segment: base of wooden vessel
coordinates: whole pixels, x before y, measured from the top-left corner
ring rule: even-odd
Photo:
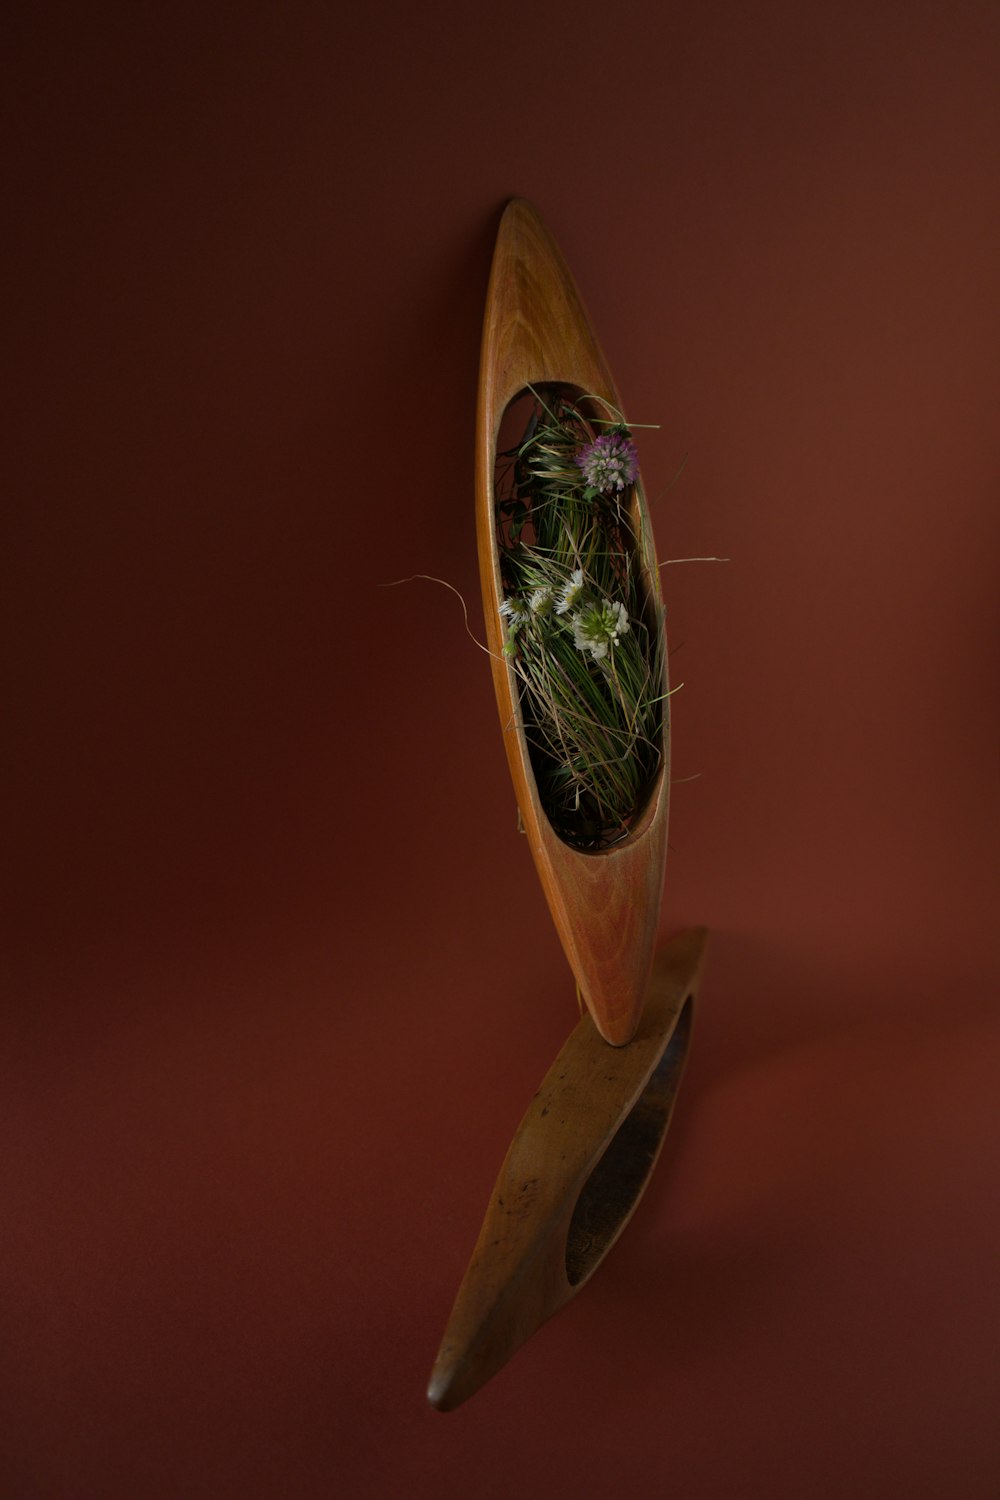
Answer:
[[[427,1399],[439,1410],[454,1409],[494,1376],[541,1324],[575,1295],[596,1270],[630,1218],[652,1173],[668,1126],[687,1057],[694,1005],[704,960],[706,929],[693,929],[668,942],[656,956],[639,1029],[631,1043],[619,1049],[607,1046],[588,1015],[580,1021],[548,1072],[519,1127],[500,1172],[471,1262],[459,1291],[430,1380]]]

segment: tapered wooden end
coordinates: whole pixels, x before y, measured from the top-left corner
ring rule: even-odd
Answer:
[[[542,1323],[575,1295],[599,1266],[631,1216],[649,1180],[669,1124],[687,1056],[695,1000],[703,964],[707,932],[700,928],[682,934],[662,947],[655,961],[640,1026],[631,1044],[614,1050],[601,1038],[589,1015],[580,1021],[544,1079],[518,1129],[497,1180],[471,1262],[461,1286],[430,1378],[429,1402],[443,1412],[458,1406],[498,1372]]]

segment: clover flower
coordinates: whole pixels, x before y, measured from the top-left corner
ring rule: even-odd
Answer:
[[[543,585],[533,590],[528,601],[531,614],[538,617],[543,617],[549,613],[553,604],[553,592],[551,587]]]
[[[594,660],[600,660],[607,656],[609,649],[631,628],[627,613],[622,603],[605,600],[578,612],[572,619],[575,646],[581,651],[588,651]]]
[[[513,598],[505,598],[499,607],[499,613],[507,619],[511,628],[515,630],[529,621],[530,615],[522,602]]]
[[[508,621],[508,636],[502,648],[504,657],[510,658],[516,655],[518,648],[516,638],[520,629],[529,622],[531,617],[523,602],[515,598],[509,597],[503,600],[499,607],[499,614]]]
[[[575,454],[575,462],[582,472],[588,487],[598,493],[608,494],[622,491],[635,480],[638,472],[638,452],[627,428],[619,427],[598,437]]]
[[[561,615],[565,614],[574,607],[580,599],[585,587],[584,575],[582,569],[575,569],[561,591],[555,609],[556,614]]]

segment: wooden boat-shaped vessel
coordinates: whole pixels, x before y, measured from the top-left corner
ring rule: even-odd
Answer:
[[[664,695],[660,766],[646,800],[623,840],[601,851],[582,851],[567,844],[555,832],[541,804],[531,764],[515,673],[503,656],[504,630],[500,612],[503,594],[495,512],[495,470],[501,423],[510,404],[530,387],[558,385],[622,408],[618,393],[565,261],[532,205],[517,198],[507,206],[500,225],[489,286],[483,336],[477,420],[476,501],[480,567],[486,625],[501,724],[522,821],[555,925],[580,991],[603,1038],[614,1045],[627,1044],[639,1025],[653,956],[664,879],[669,791],[668,705]],[[631,517],[644,591],[656,611],[660,608],[660,587],[650,521],[639,481],[631,488]],[[665,649],[662,693],[668,692]]]
[[[599,1266],[631,1216],[652,1174],[669,1124],[687,1056],[694,1006],[703,965],[706,933],[694,928],[667,943],[656,956],[639,1029],[630,1045],[611,1055],[588,1016],[583,1017],[552,1065],[521,1122],[499,1174],[470,1264],[458,1293],[432,1373],[428,1393],[431,1404],[444,1411],[457,1407],[493,1376],[544,1322],[576,1295]]]

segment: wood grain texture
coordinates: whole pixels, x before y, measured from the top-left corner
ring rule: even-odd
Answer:
[[[669,792],[669,713],[665,699],[660,768],[645,806],[623,842],[595,853],[573,850],[556,835],[541,805],[527,747],[515,673],[502,655],[504,635],[499,609],[503,597],[495,519],[494,472],[498,434],[505,410],[528,384],[561,383],[607,400],[620,410],[620,398],[566,263],[533,206],[517,198],[507,206],[500,225],[488,291],[482,347],[477,425],[476,498],[479,554],[487,637],[492,655],[494,685],[507,754],[524,828],[557,931],[585,1002],[601,1035],[614,1045],[627,1044],[638,1026],[654,948],[664,878]],[[644,588],[659,607],[660,589],[650,522],[640,483],[633,486],[632,515]],[[665,651],[663,693],[667,685]]]
[[[695,999],[702,974],[706,930],[693,928],[665,945],[656,957],[639,1030],[628,1048],[611,1051],[587,1015],[582,1019],[552,1065],[521,1122],[499,1174],[470,1264],[461,1285],[431,1377],[428,1398],[439,1410],[452,1410],[487,1382],[548,1317],[567,1303],[594,1273],[632,1215],[656,1163],[669,1122],[686,1061]]]

